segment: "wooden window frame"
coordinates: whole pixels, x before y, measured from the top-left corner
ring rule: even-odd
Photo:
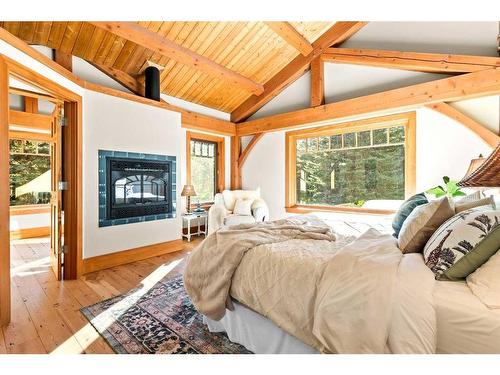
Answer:
[[[186,184],[191,184],[192,179],[191,176],[191,140],[196,140],[214,142],[217,144],[216,179],[215,187],[216,193],[221,193],[225,188],[225,138],[209,134],[186,131]],[[214,202],[203,202],[202,206],[206,208],[210,206]]]
[[[298,139],[328,135],[340,134],[352,131],[356,132],[367,130],[397,126],[405,126],[405,196],[408,197],[415,193],[416,181],[416,112],[408,112],[399,114],[385,116],[341,123],[319,127],[286,132],[285,137],[285,208],[287,212],[300,213],[305,213],[315,211],[329,211],[362,213],[377,214],[389,214],[394,212],[393,210],[377,209],[371,209],[359,207],[332,206],[312,205],[301,205],[296,203],[296,143]]]

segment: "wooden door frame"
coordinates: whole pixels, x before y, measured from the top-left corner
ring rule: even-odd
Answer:
[[[63,177],[68,183],[69,189],[63,192],[64,222],[64,240],[68,250],[65,254],[64,279],[77,279],[82,273],[83,268],[82,249],[82,223],[83,219],[82,208],[82,97],[34,71],[5,56],[0,54],[0,160],[9,160],[9,102],[8,94],[9,76],[14,76],[19,79],[41,88],[55,97],[65,101],[65,116],[68,122],[63,132]],[[10,291],[11,285],[10,274],[9,191],[9,168],[8,163],[2,162],[0,166],[0,326],[10,323],[11,312]]]

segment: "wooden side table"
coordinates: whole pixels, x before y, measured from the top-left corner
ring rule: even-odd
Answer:
[[[208,222],[208,212],[193,212],[189,214],[182,214],[183,227],[184,229],[184,223],[187,223],[187,234],[182,234],[182,238],[183,237],[187,238],[188,242],[190,242],[192,236],[198,236],[203,235],[206,237]],[[197,232],[191,233],[191,221],[196,220],[197,224]],[[204,225],[205,230],[201,230],[201,225]]]

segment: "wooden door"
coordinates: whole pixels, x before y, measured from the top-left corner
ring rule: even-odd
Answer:
[[[62,131],[59,123],[61,118],[64,116],[62,106],[58,106],[52,124],[51,161],[51,197],[50,201],[51,223],[51,245],[50,260],[52,268],[58,280],[62,279],[63,248],[62,239],[62,192],[59,184],[62,179]]]

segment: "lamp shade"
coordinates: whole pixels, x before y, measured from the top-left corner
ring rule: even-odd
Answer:
[[[181,191],[181,196],[194,196],[198,195],[196,193],[193,185],[184,185],[182,192]]]
[[[466,178],[471,175],[474,171],[478,169],[481,164],[487,159],[481,156],[483,155],[478,156],[480,157],[471,160],[470,164],[466,173],[462,180]]]
[[[465,187],[500,187],[500,143],[488,158],[482,160],[474,159],[472,160],[466,175],[458,184],[458,186]]]

